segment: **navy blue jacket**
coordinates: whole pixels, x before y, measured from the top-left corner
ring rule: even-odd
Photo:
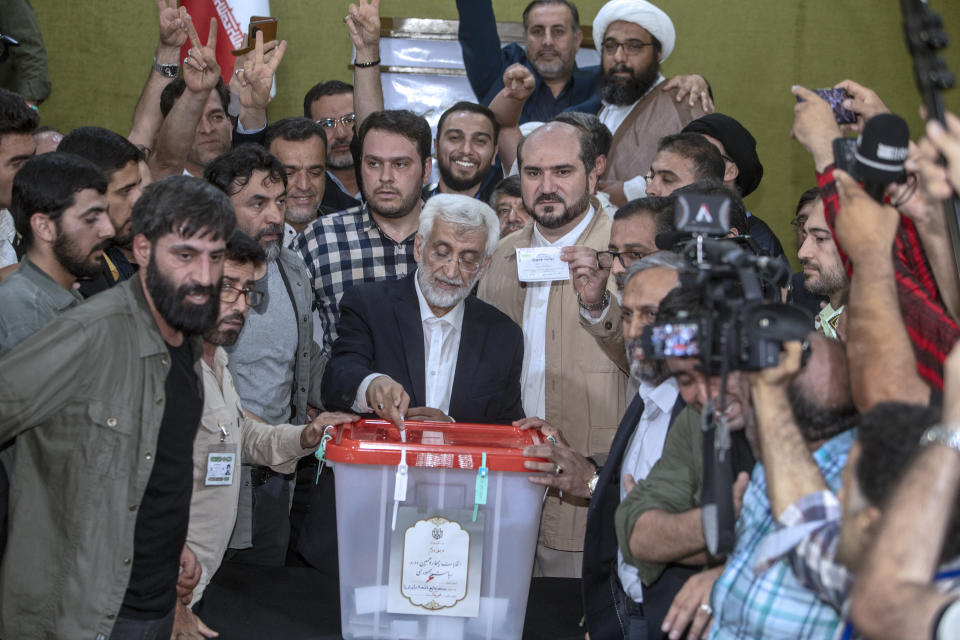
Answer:
[[[596,97],[600,66],[574,68],[573,74],[560,96],[555,98],[552,92],[527,59],[524,49],[514,43],[501,47],[491,0],[456,0],[459,17],[459,40],[462,48],[465,67],[470,84],[480,104],[488,105],[504,86],[502,78],[504,72],[511,64],[520,63],[530,69],[536,79],[536,86],[533,93],[524,106],[519,123],[530,121],[547,121],[560,112]]]

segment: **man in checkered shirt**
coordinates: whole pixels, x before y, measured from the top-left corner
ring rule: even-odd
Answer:
[[[293,242],[293,248],[302,256],[312,280],[316,303],[323,329],[323,347],[328,353],[337,336],[338,304],[344,291],[359,283],[402,278],[415,269],[413,246],[422,204],[421,189],[429,179],[431,168],[430,150],[432,135],[426,119],[405,110],[388,110],[373,113],[364,120],[358,131],[361,189],[366,205],[321,217],[309,225]]]

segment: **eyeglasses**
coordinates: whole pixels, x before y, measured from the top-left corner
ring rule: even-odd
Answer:
[[[629,268],[633,263],[645,257],[645,254],[634,251],[617,252],[609,251],[599,251],[597,254],[598,267],[602,269],[610,269],[613,265],[614,259],[618,259],[621,265],[624,269]]]
[[[338,118],[323,118],[316,121],[319,124],[324,128],[333,128],[340,124],[346,127],[353,126],[356,119],[356,113],[350,113]]]
[[[625,53],[629,56],[637,55],[642,52],[645,47],[652,46],[653,42],[644,42],[637,40],[630,40],[623,43],[610,39],[603,41],[601,46],[604,53],[611,56],[616,54],[618,50],[622,47]]]
[[[481,268],[482,261],[471,257],[465,257],[461,255],[456,260],[458,267],[462,272],[471,274],[476,272]],[[453,254],[440,254],[437,250],[433,249],[430,254],[432,261],[439,264],[445,264],[453,260]]]
[[[248,306],[255,307],[259,305],[263,299],[263,293],[254,289],[244,288],[237,288],[226,282],[224,282],[221,289],[220,298],[222,302],[232,303],[236,302],[241,294],[245,295],[245,299]]]

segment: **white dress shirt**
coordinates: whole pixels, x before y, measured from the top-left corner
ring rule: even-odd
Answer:
[[[527,283],[522,323],[524,338],[524,357],[521,376],[522,398],[525,416],[545,417],[545,371],[546,321],[552,282]],[[556,247],[560,248],[574,245],[584,232],[595,214],[592,204],[583,220],[573,229],[555,242],[551,243],[539,232],[538,224],[534,226],[530,247]]]
[[[414,276],[415,289],[418,299],[424,339],[425,406],[438,409],[448,415],[461,338],[464,312],[464,302],[460,301],[456,306],[439,318],[434,314],[424,297],[419,282],[418,276]],[[359,385],[353,407],[354,411],[368,414],[371,410],[366,400],[366,391],[373,379],[384,374],[371,372]]]
[[[661,456],[673,409],[679,393],[675,378],[671,377],[656,387],[641,381],[638,393],[645,404],[643,412],[625,452],[621,467],[621,475],[629,473],[638,481],[645,478]],[[635,567],[625,562],[622,554],[618,549],[618,575],[625,591],[635,602],[643,602],[642,582]],[[620,490],[621,501],[625,498],[627,493],[621,479]]]

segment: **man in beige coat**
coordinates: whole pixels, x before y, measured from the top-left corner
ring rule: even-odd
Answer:
[[[586,135],[569,124],[553,122],[535,130],[521,142],[518,152],[523,203],[535,222],[504,239],[493,256],[488,272],[481,281],[478,296],[507,314],[523,328],[525,353],[521,381],[525,415],[544,418],[559,429],[572,448],[600,463],[608,451],[620,418],[625,410],[625,376],[580,325],[579,282],[568,279],[543,282],[521,282],[518,273],[517,248],[537,248],[555,251],[558,263],[560,248],[576,244],[604,250],[610,237],[611,220],[589,195],[597,181],[596,152]],[[540,576],[579,578],[588,501],[551,490],[545,502],[534,574]],[[563,474],[562,466],[553,473]]]

